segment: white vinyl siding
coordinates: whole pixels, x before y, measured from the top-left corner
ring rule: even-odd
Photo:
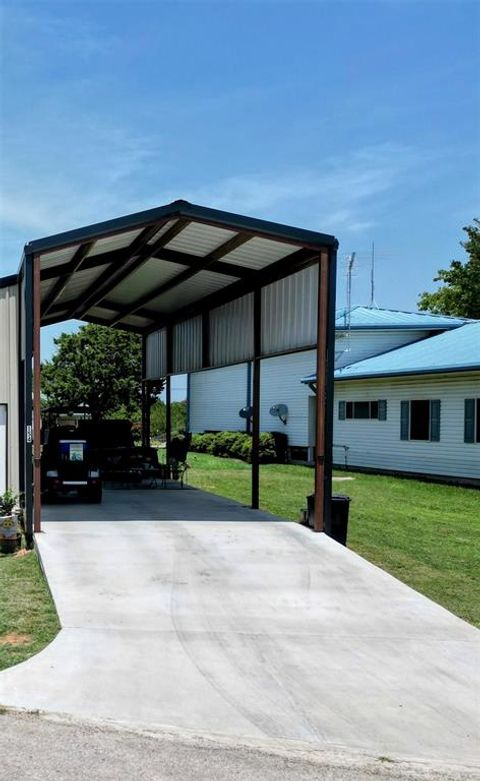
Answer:
[[[277,431],[287,434],[289,446],[304,447],[314,443],[309,443],[308,398],[313,394],[308,386],[301,383],[301,379],[315,371],[316,359],[315,351],[311,350],[262,360],[261,365],[261,382],[260,425],[262,431]],[[288,405],[288,417],[286,425],[270,414],[270,408],[274,405],[282,403]]]
[[[471,372],[457,375],[439,375],[335,382],[335,409],[338,410],[339,401],[387,399],[387,421],[363,420],[339,420],[336,414],[334,422],[334,463],[344,465],[344,446],[348,447],[348,465],[355,466],[465,478],[480,479],[480,455],[477,448],[464,442],[464,399],[478,396],[480,385],[480,373]],[[402,441],[400,437],[401,402],[414,399],[440,400],[441,406],[440,441]]]
[[[300,382],[302,378],[313,371],[315,367],[315,351],[310,350],[261,360],[261,376],[260,425],[262,431],[277,431],[288,434],[289,445],[304,447],[311,445],[308,428],[308,397],[313,394],[308,387]],[[190,425],[192,432],[197,433],[207,429],[222,430],[243,430],[246,424],[238,415],[239,410],[247,404],[247,364],[190,374]],[[270,407],[282,403],[287,404],[289,412],[286,426],[270,413]]]
[[[239,416],[239,411],[247,404],[247,387],[248,365],[244,363],[224,368],[208,370],[191,374],[189,381],[189,392],[190,430],[194,433],[200,433],[206,430],[237,430],[244,431],[246,427],[246,421]]]
[[[404,345],[409,344],[429,336],[430,331],[418,330],[389,330],[371,329],[346,332],[337,331],[335,343],[335,368],[339,368],[391,350]]]

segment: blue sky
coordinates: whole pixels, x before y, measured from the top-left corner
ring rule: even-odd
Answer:
[[[345,304],[345,257],[356,250],[358,262],[353,282],[353,303],[368,304],[370,247],[373,240],[376,248],[376,302],[381,306],[414,310],[419,291],[432,287],[435,270],[463,254],[458,245],[462,227],[480,213],[480,2],[361,2],[289,2],[282,0],[219,2],[153,2],[117,0],[14,3],[2,0],[0,275],[15,272],[25,240],[182,198],[200,203],[334,233],[340,240],[338,305]],[[51,332],[44,337],[45,355],[51,351]]]

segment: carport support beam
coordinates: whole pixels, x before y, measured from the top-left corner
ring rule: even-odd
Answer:
[[[171,326],[167,326],[166,331],[166,365],[167,373],[165,389],[166,391],[166,421],[165,425],[166,431],[166,453],[167,463],[169,463],[171,446],[171,375],[173,368],[173,330]]]
[[[41,397],[40,393],[41,373],[40,336],[41,314],[40,257],[35,255],[33,270],[33,462],[34,466],[33,475],[33,501],[34,533],[41,532]]]
[[[253,409],[252,421],[251,476],[251,505],[252,509],[259,509],[259,494],[260,472],[259,457],[260,435],[260,403],[261,381],[261,289],[256,289],[254,293],[253,315],[254,327],[254,332],[253,336],[254,342],[253,381],[252,405]]]
[[[142,446],[146,447],[150,445],[150,401],[149,384],[146,378],[147,371],[146,360],[146,337],[142,336],[142,381],[141,398],[142,432]]]
[[[314,531],[319,532],[325,531],[330,517],[332,467],[333,383],[334,357],[334,321],[335,299],[336,255],[335,251],[322,252],[319,259],[318,270],[317,348],[317,372],[315,467],[315,500]]]

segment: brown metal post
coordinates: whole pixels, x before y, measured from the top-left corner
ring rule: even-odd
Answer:
[[[149,429],[150,417],[149,390],[149,386],[146,377],[147,370],[146,365],[146,337],[142,336],[142,365],[141,370],[142,374],[141,399],[141,413],[142,435],[142,446],[146,447],[150,445],[150,433]]]
[[[317,321],[317,371],[316,421],[315,462],[315,503],[314,530],[319,533],[325,530],[325,499],[326,495],[325,484],[326,435],[327,369],[328,308],[329,294],[328,256],[326,252],[322,252],[319,259],[318,270],[318,298]]]
[[[251,480],[251,505],[252,509],[259,509],[260,479],[259,450],[260,438],[260,403],[261,381],[261,289],[254,290],[254,305],[253,309],[254,329],[254,350],[253,373],[252,406],[253,410],[252,421]]]
[[[166,366],[167,374],[165,387],[166,391],[166,450],[167,464],[170,458],[171,442],[171,374],[173,366],[173,331],[171,326],[167,326],[166,331]]]
[[[33,460],[34,464],[33,477],[33,499],[34,533],[41,532],[41,406],[40,385],[41,381],[40,348],[41,306],[40,267],[40,258],[35,255],[33,271]]]
[[[166,391],[166,415],[165,419],[166,435],[166,451],[167,463],[170,457],[171,443],[171,378],[169,374],[166,378],[166,383],[165,387]]]

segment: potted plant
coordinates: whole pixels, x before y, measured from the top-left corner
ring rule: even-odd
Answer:
[[[8,489],[2,494],[0,494],[0,552],[7,553],[15,552],[19,546],[21,539],[21,531],[18,513],[15,511],[18,506],[19,496],[10,489]]]

